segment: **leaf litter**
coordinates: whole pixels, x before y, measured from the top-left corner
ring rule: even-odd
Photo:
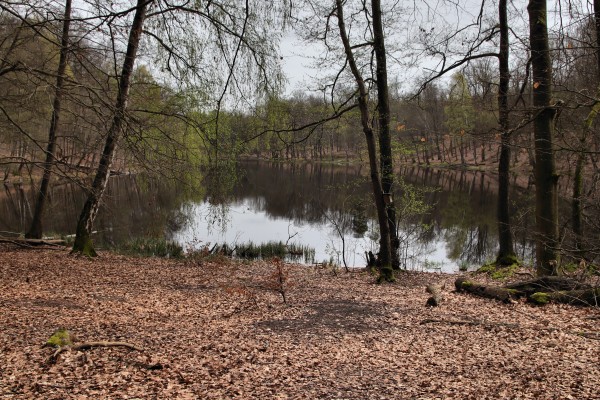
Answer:
[[[600,342],[577,332],[598,332],[598,309],[556,305],[537,307],[521,302],[510,305],[444,290],[441,307],[425,308],[427,283],[452,288],[453,275],[401,272],[396,284],[376,285],[373,277],[364,272],[334,274],[326,269],[283,264],[279,261],[240,262],[221,258],[182,261],[151,258],[133,258],[104,252],[98,259],[72,256],[68,252],[46,249],[28,250],[4,246],[0,251],[0,399],[482,399],[591,399],[600,397]],[[57,329],[67,329],[77,342],[114,341],[130,343],[141,352],[116,346],[64,351],[51,363],[55,349],[42,346]]]

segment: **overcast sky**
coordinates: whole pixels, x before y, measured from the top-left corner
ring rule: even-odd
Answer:
[[[458,30],[465,25],[475,21],[481,5],[481,0],[460,0],[453,4],[445,3],[441,1],[417,3],[413,6],[422,10],[407,9],[405,14],[398,14],[400,19],[407,19],[394,27],[386,30],[386,41],[393,44],[401,43],[402,54],[396,59],[388,58],[390,81],[397,79],[402,86],[401,90],[408,91],[414,89],[419,78],[429,70],[436,68],[436,61],[425,58],[418,59],[411,68],[397,65],[398,60],[404,61],[403,57],[411,46],[418,47],[415,31],[420,27],[427,29],[434,28],[436,33],[441,34],[443,30]],[[318,46],[305,44],[289,31],[281,41],[282,67],[288,81],[285,92],[287,96],[297,90],[306,92],[315,87],[315,77],[325,77],[326,71],[311,69],[311,64],[319,54]],[[593,10],[591,0],[582,0],[568,4],[563,1],[562,6],[558,0],[549,0],[548,5],[549,30],[556,32],[562,23],[563,27]],[[527,0],[515,0],[509,2],[509,23],[515,32],[520,32],[521,38],[527,39],[528,29]],[[497,0],[486,0],[487,27],[494,24],[497,18]],[[513,53],[510,57],[514,60],[524,57],[525,49],[516,38],[512,36]],[[452,50],[460,49],[461,37],[457,36]],[[490,51],[496,51],[497,44],[489,41]],[[461,39],[467,43],[469,35],[465,34]],[[562,13],[562,19],[557,17]],[[398,30],[399,25],[402,29]]]

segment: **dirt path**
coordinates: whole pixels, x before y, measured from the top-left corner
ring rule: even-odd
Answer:
[[[397,284],[376,286],[370,276],[361,273],[332,275],[331,271],[285,266],[288,282],[284,290],[289,304],[283,304],[280,294],[267,288],[277,287],[275,267],[268,263],[234,263],[224,260],[189,262],[124,257],[105,253],[95,260],[71,256],[64,250],[26,250],[3,248],[0,252],[0,399],[275,399],[567,399],[600,398],[600,341],[576,335],[580,331],[600,331],[597,310],[558,305],[536,308],[523,303],[507,305],[450,292],[454,276],[410,273],[401,275]],[[60,326],[69,329],[80,342],[102,340],[125,341],[145,349],[141,352],[120,348],[100,348],[62,353],[54,365],[47,362],[54,350],[40,347]],[[440,308],[428,309],[424,305],[428,295],[423,288],[427,282],[446,283],[445,301]],[[452,321],[468,321],[473,324],[456,324]]]

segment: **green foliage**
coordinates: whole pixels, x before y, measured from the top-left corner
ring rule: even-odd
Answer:
[[[448,99],[448,104],[445,108],[446,121],[445,124],[450,134],[460,136],[470,133],[474,127],[476,114],[472,103],[472,99],[466,79],[462,74],[458,73],[452,76],[452,81]]]
[[[235,163],[231,160],[220,160],[222,161],[210,165],[203,170],[204,177],[203,184],[207,192],[211,194],[209,201],[212,204],[217,204],[224,203],[225,201],[230,195],[239,178]]]
[[[398,176],[396,184],[399,189],[400,195],[395,199],[396,203],[397,214],[401,218],[406,218],[418,216],[423,216],[431,210],[432,205],[427,202],[425,196],[427,193],[431,193],[438,189],[436,189],[410,184],[405,181],[402,176]]]

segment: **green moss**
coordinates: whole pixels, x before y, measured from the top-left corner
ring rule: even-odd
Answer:
[[[377,279],[377,283],[381,284],[382,283],[391,283],[395,282],[395,279],[392,267],[391,266],[381,267],[379,275]]]
[[[546,293],[540,292],[536,292],[530,296],[530,299],[536,304],[542,305],[547,304],[550,300],[549,295]]]
[[[580,272],[594,275],[598,275],[598,266],[593,264],[571,262],[567,264],[562,266],[561,267],[564,272],[571,273]]]
[[[97,257],[97,253],[94,248],[91,240],[89,237],[85,238],[77,238],[76,236],[71,253],[73,254],[78,253],[90,257]]]
[[[515,263],[508,265],[494,263],[490,263],[483,266],[478,269],[476,273],[484,273],[488,274],[493,279],[498,280],[502,280],[513,276],[520,266],[519,263]]]
[[[474,284],[474,282],[470,281],[465,281],[461,283],[461,288],[472,287]]]
[[[490,263],[482,266],[478,269],[477,269],[476,273],[490,273],[495,271],[496,270],[496,266],[494,263]]]
[[[63,328],[60,328],[54,332],[52,336],[47,340],[46,344],[47,346],[56,347],[69,346],[73,344],[72,336],[69,331]]]

